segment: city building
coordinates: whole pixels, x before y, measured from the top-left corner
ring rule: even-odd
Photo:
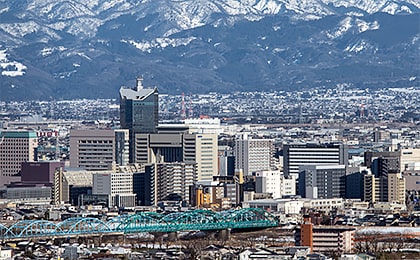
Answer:
[[[274,199],[278,198],[282,198],[284,196],[291,196],[296,195],[296,181],[294,177],[286,178],[281,171],[260,171],[255,173],[256,180],[255,187],[255,191],[258,193],[270,193]]]
[[[133,142],[137,133],[155,133],[159,121],[158,88],[144,88],[142,84],[143,78],[137,78],[136,87],[134,88],[120,87],[120,127],[123,129],[129,129],[130,133],[130,162],[133,162],[134,148]]]
[[[235,172],[235,157],[232,148],[228,146],[224,146],[220,147],[219,145],[218,152],[218,163],[219,167],[218,172],[220,176],[233,176]]]
[[[256,199],[258,200],[253,200],[245,201],[242,203],[244,208],[261,208],[273,213],[292,214],[299,214],[301,213],[303,208],[304,208],[304,200],[300,199]]]
[[[158,202],[159,201],[167,200],[166,198],[172,194],[176,194],[180,196],[182,200],[188,202],[190,197],[189,192],[189,187],[194,185],[196,182],[197,174],[197,165],[194,163],[160,163],[156,165],[156,180],[157,192],[156,196]]]
[[[405,148],[399,150],[400,154],[400,160],[401,172],[408,170],[416,164],[420,164],[420,148],[415,148],[417,149],[411,148]]]
[[[36,162],[23,162],[21,168],[22,168],[21,173],[21,182],[27,184],[31,183],[38,184],[52,184],[54,181],[54,174],[58,171],[62,171],[64,167],[64,162],[54,161],[38,161]]]
[[[405,204],[406,180],[402,177],[401,173],[389,173],[384,177],[377,177],[372,174],[368,174],[364,176],[364,200],[370,202],[387,202],[394,203]]]
[[[305,198],[345,198],[346,194],[346,165],[301,165],[299,168],[299,179],[298,183],[299,187],[299,190],[298,194]]]
[[[221,134],[223,131],[220,124],[220,119],[216,118],[201,117],[199,118],[189,118],[184,120],[184,124],[190,129],[190,133],[206,133]]]
[[[272,170],[274,167],[274,148],[272,139],[254,139],[250,137],[246,134],[242,134],[235,142],[234,152],[235,156],[235,169],[242,169],[244,176],[250,176],[254,172],[268,170]]]
[[[115,162],[115,134],[114,130],[92,129],[85,129],[83,130],[70,130],[70,167],[75,168],[83,168],[87,170],[110,170]]]
[[[53,199],[54,204],[58,205],[64,203],[69,203],[73,205],[80,205],[79,200],[81,195],[88,195],[92,194],[93,181],[93,177],[94,171],[88,171],[81,169],[76,170],[66,170],[61,172],[57,172],[55,176],[54,189],[55,193]]]
[[[121,166],[125,166],[129,164],[130,149],[129,142],[130,144],[130,139],[129,130],[127,129],[116,129],[115,132],[115,161],[117,165]]]
[[[346,189],[346,194],[345,198],[354,199],[363,199],[363,186],[364,176],[371,173],[370,169],[364,166],[346,166],[346,181],[345,179],[346,186],[345,191]]]
[[[287,176],[294,175],[297,179],[299,176],[299,166],[304,165],[348,165],[348,149],[347,145],[341,144],[329,143],[331,144],[317,144],[308,143],[304,144],[286,144],[283,146],[284,170],[284,174]]]
[[[136,196],[133,192],[133,173],[118,172],[112,172],[108,173],[97,173],[93,174],[93,184],[92,195],[108,195],[108,207],[134,207],[136,204]]]
[[[20,181],[20,177],[21,165],[22,162],[32,162],[37,161],[37,152],[38,140],[36,132],[30,131],[1,131],[0,134],[0,187],[12,182],[16,182]]]
[[[296,229],[295,238],[296,245],[303,246],[307,246],[311,248],[311,252],[320,253],[330,253],[335,252],[340,254],[343,253],[348,253],[352,252],[354,245],[354,236],[356,229],[350,227],[328,226],[322,226],[314,225],[311,221],[310,216],[304,216],[304,220],[302,224]]]
[[[139,163],[172,162],[197,163],[197,176],[196,180],[200,182],[211,182],[214,176],[218,176],[217,138],[217,134],[210,133],[196,134],[189,134],[184,131],[176,133],[162,130],[163,133],[149,134],[136,134],[135,145],[135,162]]]

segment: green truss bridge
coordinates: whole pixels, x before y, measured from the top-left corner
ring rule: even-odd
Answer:
[[[278,226],[278,222],[277,218],[263,209],[251,208],[232,210],[217,212],[206,210],[196,210],[166,214],[161,214],[153,212],[145,212],[129,215],[123,215],[104,221],[100,219],[88,217],[72,218],[67,219],[61,222],[57,222],[42,220],[23,220],[15,223],[9,226],[0,225],[0,236],[3,241],[9,241],[36,238],[39,239],[46,239],[58,237],[93,236],[103,235],[139,233],[144,232],[160,232],[195,231],[256,228],[265,228]]]

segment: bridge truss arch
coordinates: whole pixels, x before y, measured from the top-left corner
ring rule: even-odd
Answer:
[[[226,228],[222,218],[221,218],[220,214],[210,210],[195,210],[193,211],[179,212],[168,214],[162,219],[171,226],[171,231],[192,230],[213,230],[222,229]]]
[[[77,217],[75,218],[70,218],[65,220],[57,225],[59,233],[56,234],[67,235],[88,234],[92,234],[107,233],[115,231],[109,227],[107,223],[99,219],[90,217],[86,218],[82,217]]]
[[[54,223],[50,221],[42,220],[22,220],[15,223],[8,228],[3,237],[9,238],[7,237],[18,238],[42,237],[54,236],[61,229]]]
[[[156,231],[160,231],[162,228],[162,232],[166,232],[164,228],[167,224],[162,220],[163,216],[160,214],[153,212],[142,212],[131,215],[127,215],[123,216],[119,219],[120,223],[116,222],[119,220],[110,220],[116,225],[115,229],[122,232],[127,233],[141,232]]]

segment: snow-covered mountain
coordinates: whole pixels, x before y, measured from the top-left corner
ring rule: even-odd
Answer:
[[[0,99],[37,99],[83,97],[115,97],[120,85],[133,83],[136,76],[143,73],[146,82],[159,86],[161,92],[197,92],[308,87],[346,83],[362,87],[377,87],[420,83],[407,80],[413,77],[419,78],[419,71],[420,5],[418,0],[209,0],[143,0],[139,1],[117,0],[66,1],[62,0],[0,0]]]

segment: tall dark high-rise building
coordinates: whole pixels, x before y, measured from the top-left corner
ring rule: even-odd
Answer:
[[[299,195],[306,198],[321,198],[325,199],[334,198],[344,198],[346,195],[346,165],[303,165],[299,167]]]
[[[284,150],[283,154],[284,158],[284,174],[287,176],[295,175],[298,179],[299,171],[299,167],[303,165],[348,165],[348,149],[347,145],[343,144],[337,144],[333,143],[327,144],[317,144],[307,143],[305,144],[287,144],[283,146]]]
[[[142,78],[139,77],[135,88],[120,87],[120,124],[122,129],[130,129],[130,162],[133,162],[134,147],[133,142],[136,133],[155,133],[158,125],[159,116],[158,115],[158,90],[156,87],[152,88],[144,88],[142,84]]]

